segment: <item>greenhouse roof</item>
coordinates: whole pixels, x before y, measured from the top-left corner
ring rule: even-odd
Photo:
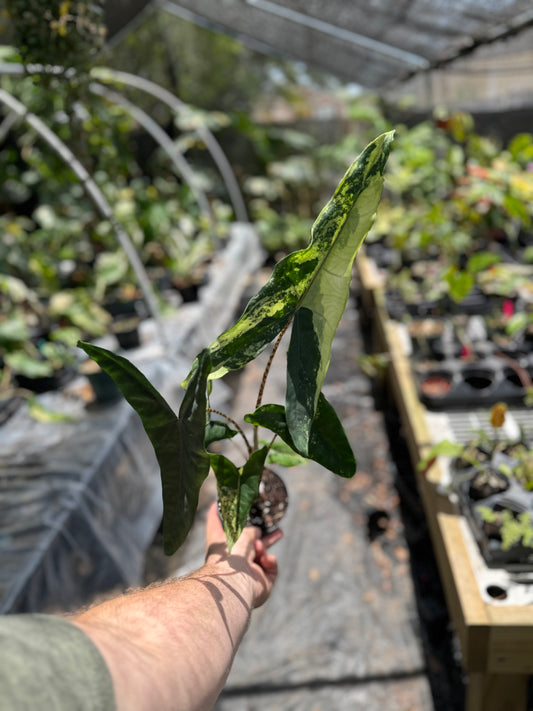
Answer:
[[[318,69],[373,89],[404,79],[420,71],[440,66],[470,52],[480,46],[514,35],[533,24],[533,11],[531,0],[326,0],[212,0],[135,0],[109,3],[108,22],[111,35],[116,34],[143,9],[156,7],[171,12],[191,21],[235,36],[256,49],[305,62]]]

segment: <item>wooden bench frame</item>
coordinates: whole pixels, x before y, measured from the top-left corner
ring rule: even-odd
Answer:
[[[409,360],[405,355],[397,324],[389,319],[386,311],[383,285],[372,262],[362,254],[357,259],[363,309],[371,316],[377,348],[389,354],[389,382],[399,411],[429,528],[450,616],[460,643],[463,667],[468,676],[466,711],[527,711],[527,689],[529,677],[533,672],[533,606],[488,605],[483,599],[472,566],[461,524],[461,519],[447,497],[438,493],[436,483],[442,478],[438,461],[428,471],[421,473],[416,466],[427,453],[432,443],[425,417],[425,409],[419,399]]]

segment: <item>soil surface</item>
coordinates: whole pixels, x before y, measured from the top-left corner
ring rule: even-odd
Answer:
[[[215,707],[216,711],[382,711],[460,711],[464,706],[464,687],[455,639],[450,625],[421,507],[396,411],[382,389],[362,372],[356,359],[366,351],[365,329],[360,324],[372,315],[359,314],[356,293],[349,303],[335,339],[331,364],[323,391],[340,416],[359,462],[354,479],[340,479],[312,462],[289,470],[277,469],[288,490],[289,506],[281,524],[285,536],[275,547],[281,574],[270,600],[253,614],[251,625],[234,662],[226,687]],[[215,495],[215,484],[210,476],[202,492],[200,513],[185,547],[169,562],[152,555],[148,578],[159,576],[163,566],[174,566],[173,573],[183,574],[203,562],[205,509]],[[243,414],[253,410],[260,376],[268,351],[230,383],[234,393],[230,415],[240,420]],[[283,357],[277,354],[263,402],[284,402]]]

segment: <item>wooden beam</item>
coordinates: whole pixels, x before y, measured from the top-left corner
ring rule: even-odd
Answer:
[[[429,430],[425,417],[425,408],[419,400],[411,365],[404,351],[398,325],[389,319],[385,308],[384,283],[363,254],[358,257],[357,264],[364,308],[372,310],[372,322],[380,349],[388,352],[390,360],[390,384],[401,419],[430,533],[450,616],[461,646],[463,667],[469,676],[466,711],[526,711],[527,683],[529,675],[533,674],[533,605],[517,606],[488,604],[482,596],[472,564],[463,530],[461,516],[447,497],[439,493],[437,485],[443,476],[438,461],[425,471],[419,471],[418,464],[432,444]]]

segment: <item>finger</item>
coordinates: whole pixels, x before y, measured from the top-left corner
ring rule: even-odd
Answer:
[[[236,544],[238,551],[242,554],[251,554],[253,555],[257,541],[261,539],[261,530],[255,526],[246,526],[243,530]]]
[[[283,537],[283,532],[281,529],[277,529],[263,536],[262,541],[266,549],[269,548],[277,542]]]
[[[260,561],[264,559],[269,561],[272,560],[277,560],[276,556],[268,553],[267,548],[264,543],[264,539],[259,539],[254,542],[255,554],[254,562],[260,564]]]
[[[225,533],[219,515],[217,503],[213,502],[209,508],[206,521],[206,542],[208,547],[213,544],[220,543],[225,543],[226,539]]]
[[[268,553],[264,553],[256,562],[262,569],[265,575],[271,580],[276,578],[278,573],[278,562],[276,556]]]

